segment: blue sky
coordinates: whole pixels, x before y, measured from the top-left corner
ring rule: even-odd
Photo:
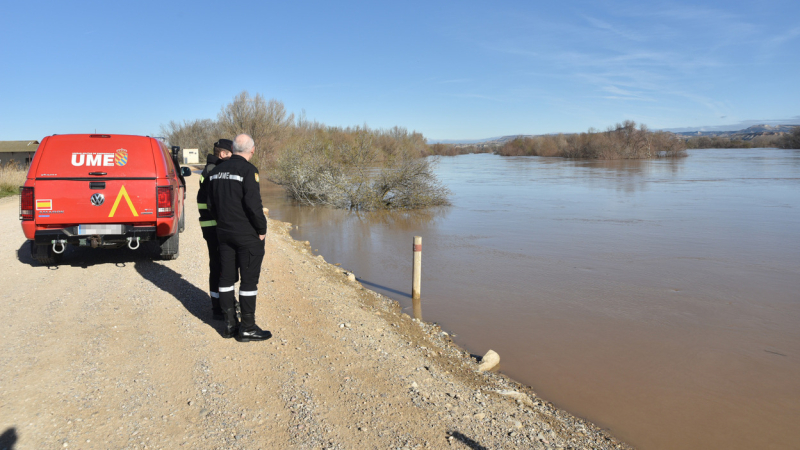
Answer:
[[[0,15],[5,21],[0,44],[0,140],[35,139],[54,133],[90,132],[156,134],[167,121],[212,118],[243,89],[282,101],[288,110],[329,125],[386,128],[397,125],[421,132],[430,139],[473,139],[515,134],[586,131],[630,119],[658,128],[736,125],[747,121],[800,124],[800,1],[743,2],[455,2],[182,2],[1,2]]]

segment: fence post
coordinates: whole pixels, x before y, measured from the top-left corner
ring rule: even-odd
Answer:
[[[420,291],[421,281],[421,258],[422,236],[415,236],[413,240],[413,261],[412,284],[412,300],[414,317],[419,320],[422,320]]]

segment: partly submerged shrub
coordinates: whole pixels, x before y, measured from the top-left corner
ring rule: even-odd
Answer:
[[[434,161],[429,158],[420,158],[415,149],[399,146],[387,151],[374,145],[375,134],[364,129],[351,134],[350,139],[335,141],[326,138],[327,134],[321,133],[309,139],[296,142],[284,149],[270,172],[270,177],[285,188],[290,197],[302,203],[312,205],[328,205],[340,208],[364,210],[395,209],[399,208],[410,209],[448,204],[449,191],[440,183],[433,172]]]

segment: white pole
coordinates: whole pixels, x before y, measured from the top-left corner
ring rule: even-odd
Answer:
[[[421,257],[422,237],[418,236],[415,236],[413,242],[413,263],[412,286],[412,300],[414,317],[422,321],[420,292],[421,280]]]

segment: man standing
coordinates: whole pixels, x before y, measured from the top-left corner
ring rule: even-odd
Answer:
[[[256,296],[261,266],[265,252],[264,245],[267,229],[267,221],[262,206],[257,168],[249,162],[255,151],[254,140],[248,134],[240,134],[234,139],[231,158],[210,172],[208,202],[212,218],[216,220],[221,264],[221,271],[219,283],[220,305],[223,311],[226,326],[223,332],[223,338],[235,337],[240,342],[268,340],[272,335],[269,331],[262,331],[255,323]],[[234,286],[239,271],[241,275],[239,301],[241,312],[241,324],[236,320]]]
[[[221,269],[216,226],[216,222],[212,217],[208,208],[207,199],[208,195],[209,173],[218,165],[231,157],[232,153],[232,141],[228,139],[221,139],[214,144],[214,153],[207,156],[207,163],[200,177],[200,187],[197,194],[197,203],[200,215],[200,224],[203,236],[207,244],[209,256],[209,286],[212,308],[212,315],[214,320],[224,320],[223,312],[219,300],[219,278]]]

